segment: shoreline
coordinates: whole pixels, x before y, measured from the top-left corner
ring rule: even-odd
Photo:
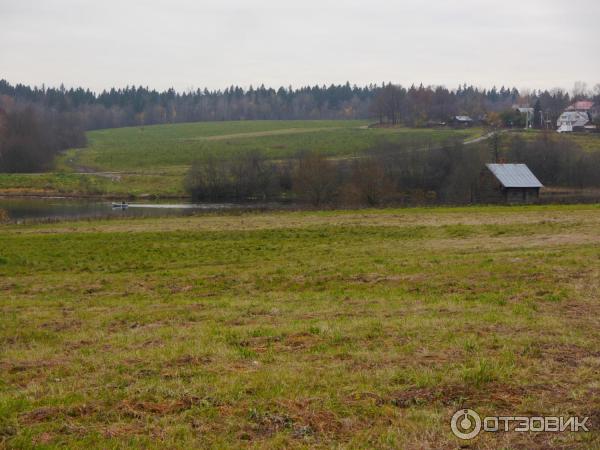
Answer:
[[[0,190],[0,198],[26,198],[39,199],[48,198],[82,200],[121,200],[125,199],[130,200],[186,200],[190,201],[193,199],[189,196],[146,194],[141,195],[129,194],[125,195],[105,194],[66,193],[53,191],[41,192],[36,191],[8,192]]]

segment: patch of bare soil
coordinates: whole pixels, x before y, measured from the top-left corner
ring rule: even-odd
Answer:
[[[66,363],[63,359],[52,359],[50,360],[40,360],[24,361],[14,362],[6,361],[0,362],[0,369],[7,371],[9,373],[16,373],[29,371],[34,370],[45,369],[55,367]]]
[[[193,396],[189,396],[176,400],[154,401],[143,401],[123,400],[118,408],[122,413],[128,416],[139,418],[149,414],[152,415],[165,415],[177,413],[191,408],[195,405],[199,404],[202,400],[201,398]]]
[[[531,394],[537,388],[521,387],[498,383],[489,383],[479,388],[467,385],[445,385],[434,387],[416,387],[395,391],[386,395],[369,392],[357,392],[350,395],[346,398],[346,402],[352,404],[368,402],[379,406],[392,405],[402,409],[421,406],[438,405],[455,408],[472,407],[483,404],[492,405],[500,411],[515,408],[521,403],[524,397]]]
[[[239,437],[243,440],[258,440],[270,437],[278,432],[285,431],[289,432],[294,439],[303,439],[311,437],[322,439],[340,437],[344,432],[348,432],[355,425],[354,421],[345,421],[340,419],[332,412],[322,408],[320,399],[298,399],[296,400],[283,400],[277,403],[276,412],[261,412],[252,410],[250,414],[250,424],[245,427]]]
[[[21,415],[19,420],[23,424],[30,425],[55,419],[60,416],[74,418],[85,417],[95,413],[97,409],[94,405],[85,404],[69,407],[61,407],[49,406],[37,408]]]
[[[199,356],[185,355],[180,357],[179,357],[172,360],[167,363],[166,366],[171,367],[182,367],[189,366],[204,365],[208,364],[213,360],[207,356]]]

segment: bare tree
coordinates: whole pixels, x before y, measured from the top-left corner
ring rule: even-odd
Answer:
[[[375,157],[367,157],[355,160],[352,165],[350,178],[345,190],[345,200],[351,203],[365,204],[371,206],[380,205],[393,196],[394,190],[394,184],[390,176],[386,171],[385,166],[382,160]]]
[[[335,165],[320,154],[313,152],[306,152],[299,157],[297,163],[293,176],[293,191],[300,200],[308,202],[315,206],[319,206],[324,204],[333,202],[336,198],[339,186],[338,175]]]
[[[588,94],[587,83],[582,81],[577,81],[574,83],[573,92],[573,96],[575,99],[580,98],[585,98]]]

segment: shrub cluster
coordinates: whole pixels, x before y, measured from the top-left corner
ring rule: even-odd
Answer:
[[[600,152],[584,150],[573,140],[553,132],[546,132],[539,135],[535,140],[527,141],[517,134],[509,142],[505,153],[507,162],[517,162],[527,164],[532,171],[545,186],[559,186],[580,188],[591,187],[600,187]]]
[[[189,171],[185,186],[195,200],[206,201],[291,200],[319,207],[326,205],[367,205],[435,203],[470,203],[476,198],[480,176],[485,164],[499,159],[506,162],[527,164],[545,186],[600,187],[600,153],[585,151],[571,140],[549,133],[544,133],[534,140],[528,141],[518,136],[489,139],[487,144],[465,146],[461,141],[448,142],[438,148],[422,149],[408,149],[398,144],[382,143],[363,154],[350,158],[331,160],[318,153],[306,151],[287,161],[269,161],[258,151],[240,157],[227,159],[212,157],[195,163]]]
[[[340,160],[331,160],[318,153],[306,151],[287,161],[270,161],[258,152],[233,159],[211,157],[193,164],[186,179],[186,189],[196,201],[233,201],[290,199],[315,206],[338,204],[363,205],[372,206],[393,203],[419,203],[436,200],[444,202],[469,202],[472,196],[473,183],[476,179],[482,163],[481,152],[467,148],[458,142],[445,145],[438,149],[408,151],[393,145],[384,145],[372,149],[368,154]]]

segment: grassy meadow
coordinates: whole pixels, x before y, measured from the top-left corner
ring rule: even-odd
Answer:
[[[427,148],[451,139],[465,140],[483,135],[483,130],[477,128],[466,130],[443,130],[400,128],[367,128],[367,121],[302,120],[298,121],[248,121],[187,123],[88,131],[88,147],[68,150],[57,159],[54,171],[46,174],[0,174],[0,194],[43,194],[117,196],[152,196],[171,197],[184,196],[183,179],[191,163],[211,155],[230,156],[258,150],[271,159],[283,159],[291,157],[303,150],[313,150],[332,157],[345,157],[359,154],[381,142],[401,143],[407,148]],[[96,175],[83,172],[105,172]]]
[[[68,172],[53,172],[37,174],[12,174],[0,173],[0,195],[17,196],[45,196],[52,195],[100,197],[104,196],[121,198],[134,197],[185,197],[186,193],[183,185],[186,169],[166,169],[158,171],[141,171],[133,173],[103,174],[87,174]]]
[[[90,221],[0,227],[0,447],[17,448],[207,448],[456,448],[464,444],[450,433],[449,419],[458,408],[468,405],[483,415],[590,415],[591,433],[483,433],[469,444],[470,448],[598,448],[600,415],[600,208],[596,206],[534,206],[228,214],[180,218]]]
[[[575,133],[566,133],[560,134],[561,138],[570,140],[574,142],[583,149],[590,152],[600,152],[600,134],[596,133],[590,133],[579,132]],[[543,131],[533,129],[527,130],[513,130],[514,135],[519,136],[527,140],[533,140],[539,138]],[[557,136],[557,133],[551,132],[552,136]]]
[[[368,129],[366,121],[319,121],[302,120],[298,121],[258,121],[189,123],[92,131],[88,133],[89,147],[79,154],[81,164],[105,170],[137,170],[141,168],[157,168],[187,166],[193,161],[209,155],[229,156],[258,149],[271,159],[285,159],[293,156],[300,150],[313,150],[331,156],[349,156],[363,151],[382,141],[401,143],[417,148],[437,144],[451,138],[464,139],[479,135],[481,130],[443,130],[396,128]]]
[[[183,180],[192,162],[211,156],[233,156],[257,150],[269,158],[278,160],[292,157],[302,150],[313,150],[333,158],[343,158],[358,155],[373,147],[386,142],[398,144],[407,149],[416,149],[432,147],[454,139],[468,141],[484,135],[486,130],[479,128],[466,129],[382,128],[368,128],[368,121],[335,120],[262,121],[261,120],[187,123],[98,130],[87,132],[88,146],[81,149],[69,149],[57,158],[55,166],[50,172],[42,174],[0,174],[0,195],[60,195],[122,197],[186,197]],[[588,151],[600,151],[600,135],[576,133],[564,137],[571,139]],[[513,131],[528,141],[539,137],[539,130]]]

